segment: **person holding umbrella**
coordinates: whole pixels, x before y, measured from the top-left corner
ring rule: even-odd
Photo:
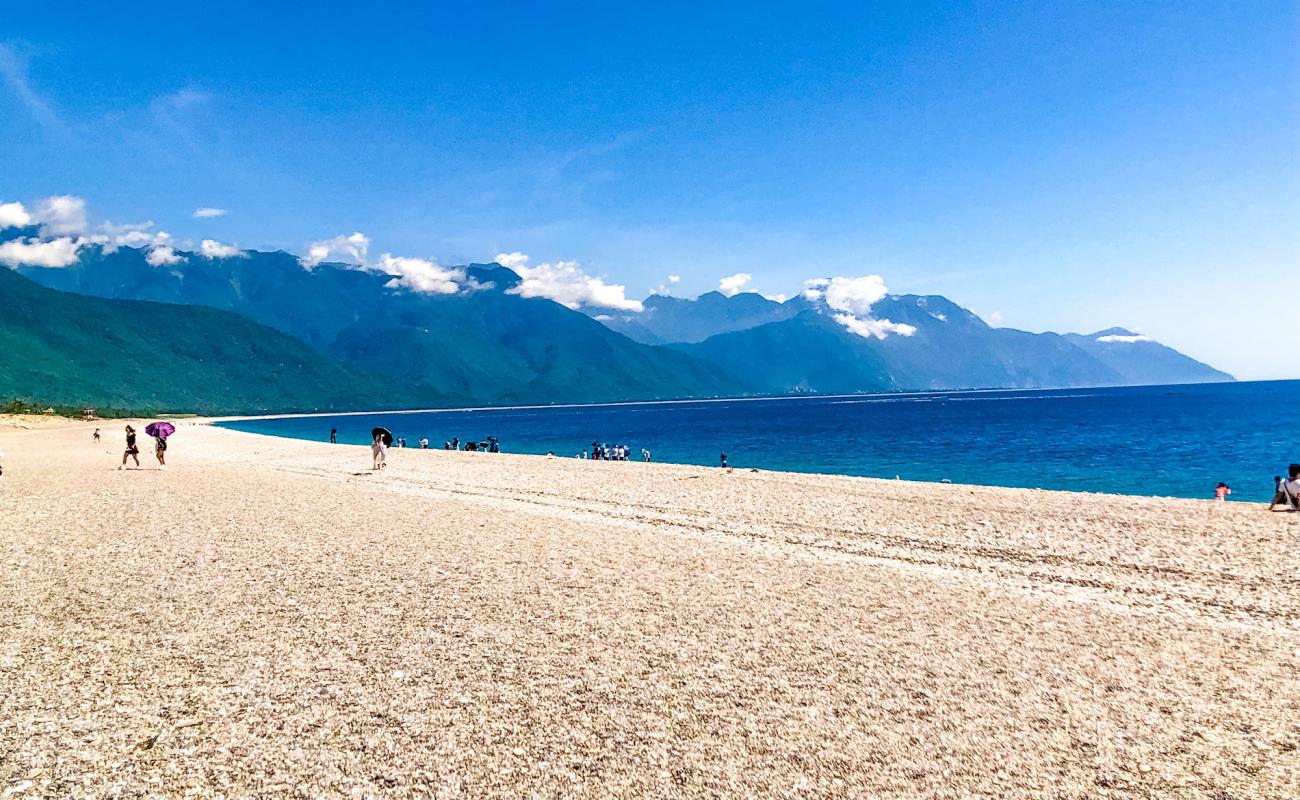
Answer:
[[[391,445],[393,441],[393,435],[385,428],[377,427],[372,430],[372,442],[373,470],[377,471],[386,467],[386,455],[387,447]]]
[[[145,433],[155,439],[155,454],[162,470],[166,470],[165,455],[167,448],[167,438],[175,432],[175,428],[171,423],[163,422],[154,422],[146,426]]]

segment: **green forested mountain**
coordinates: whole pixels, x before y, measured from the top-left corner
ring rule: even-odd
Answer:
[[[379,393],[377,381],[341,367],[298,340],[238,315],[209,308],[89,297],[44,288],[6,268],[0,270],[0,398],[145,411],[182,411],[224,413],[353,408],[391,404],[392,386]]]
[[[21,268],[24,274],[47,286],[103,297],[144,299],[209,306],[234,311],[305,341],[355,371],[383,376],[391,387],[415,385],[432,387],[445,401],[481,404],[577,402],[661,399],[743,393],[754,388],[722,367],[670,349],[637,343],[582,314],[545,298],[526,298],[508,291],[519,284],[519,275],[497,264],[464,267],[465,289],[449,295],[395,288],[392,275],[327,263],[308,270],[290,253],[248,251],[239,258],[209,259],[189,254],[185,265],[165,270],[147,264],[143,250],[87,248],[78,263],[64,268]]]

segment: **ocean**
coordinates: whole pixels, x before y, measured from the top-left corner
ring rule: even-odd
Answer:
[[[413,447],[425,436],[436,450],[453,437],[466,441],[497,437],[504,452],[574,456],[594,442],[627,444],[637,460],[645,447],[656,461],[717,466],[724,451],[731,467],[1048,489],[1210,499],[1219,480],[1232,487],[1232,499],[1266,502],[1272,497],[1274,475],[1283,474],[1288,463],[1300,461],[1300,380],[1124,388],[920,393],[464,410],[303,417],[225,422],[227,428],[285,437],[323,441],[334,427],[341,443],[368,444],[373,426],[385,426]]]

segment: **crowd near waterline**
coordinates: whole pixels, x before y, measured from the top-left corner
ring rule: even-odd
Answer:
[[[596,441],[576,452],[574,457],[583,460],[652,462],[652,453],[644,447],[638,450],[624,443],[606,443]],[[1300,511],[1300,463],[1290,463],[1284,475],[1274,475],[1274,490],[1267,510]],[[407,437],[393,435],[385,428],[375,428],[372,432],[372,469],[378,471],[386,468],[389,448],[407,449]],[[173,424],[159,421],[146,426],[145,433],[154,440],[154,454],[159,470],[167,470],[168,439],[175,431]],[[462,442],[458,435],[443,442],[442,450],[449,451],[502,453],[500,441],[494,436]],[[118,469],[123,471],[132,463],[136,469],[142,468],[137,431],[128,423],[124,428],[125,446]],[[1211,494],[1216,501],[1225,502],[1231,498],[1231,487],[1220,481]],[[414,443],[417,449],[430,450],[430,439],[423,435]],[[101,428],[95,427],[91,435],[92,443],[98,445],[102,439]],[[719,467],[731,471],[725,451],[719,454]],[[338,429],[330,429],[328,440],[331,444],[338,444]],[[4,455],[0,451],[0,480],[4,479]],[[553,450],[547,457],[555,457]]]

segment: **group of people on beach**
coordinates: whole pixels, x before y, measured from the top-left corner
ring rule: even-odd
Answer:
[[[136,468],[141,468],[136,430],[128,423],[125,427],[125,440],[126,444],[119,470],[126,469],[128,460],[133,460]],[[167,444],[166,437],[160,436],[154,436],[155,443],[154,451],[160,470],[166,470],[166,456]],[[97,427],[92,435],[93,442],[98,443],[101,437],[100,431]]]
[[[577,457],[581,459],[618,461],[626,461],[631,460],[632,449],[626,444],[607,444],[593,441],[590,450],[585,449],[578,453]],[[641,457],[644,462],[651,462],[651,454],[647,449],[641,448]]]

